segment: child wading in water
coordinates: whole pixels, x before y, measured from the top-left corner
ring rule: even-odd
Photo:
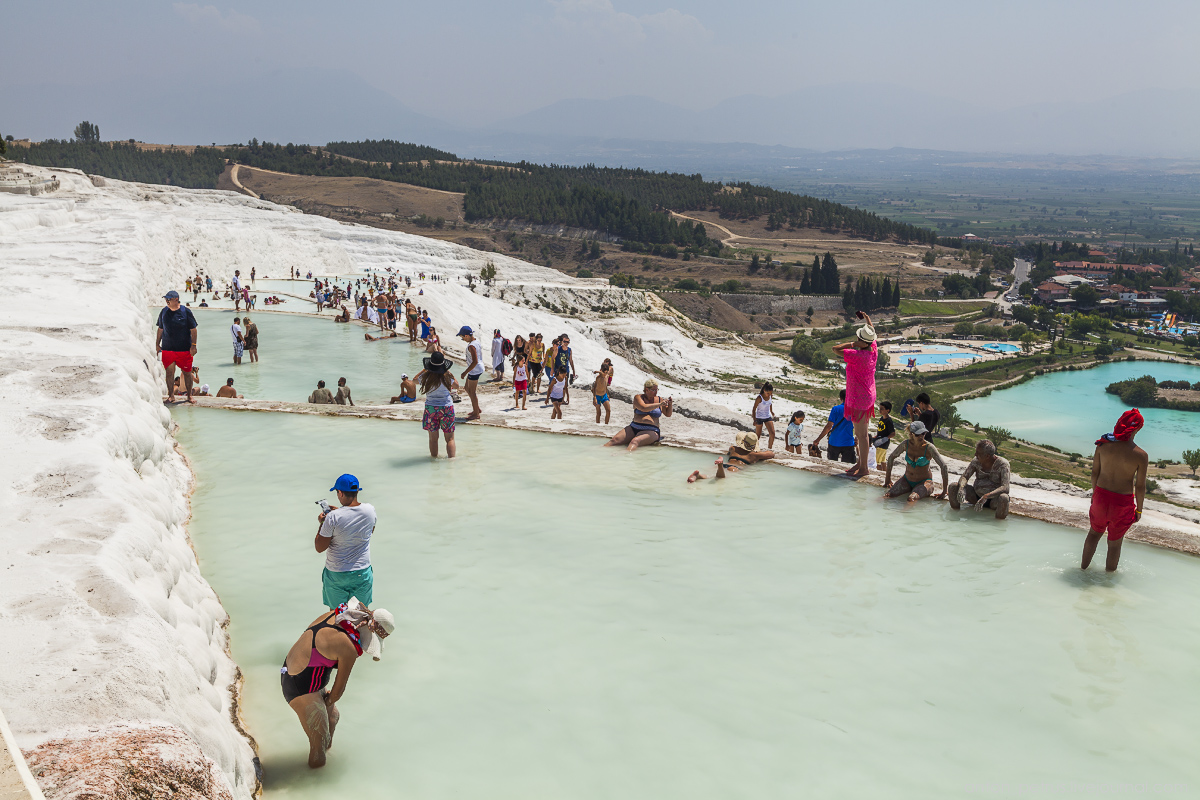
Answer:
[[[564,396],[567,380],[567,375],[564,370],[558,369],[550,380],[548,398],[553,405],[553,409],[551,419],[559,419],[563,418],[561,406],[563,405]]]
[[[755,398],[752,414],[754,421],[756,438],[761,438],[764,425],[769,433],[768,450],[773,450],[775,435],[774,423],[775,419],[772,409],[773,397],[773,385],[767,381],[762,385],[759,395]]]
[[[790,453],[802,454],[802,439],[805,416],[805,412],[798,410],[793,413],[787,427],[785,450]]]
[[[606,358],[603,362],[600,369],[594,372],[596,376],[592,389],[593,393],[593,401],[596,408],[596,423],[600,423],[601,410],[604,410],[604,425],[609,423],[611,410],[608,392],[608,388],[611,383],[614,372],[611,359]]]
[[[857,330],[855,341],[833,347],[834,351],[842,355],[846,363],[846,395],[844,405],[844,415],[853,425],[857,462],[846,472],[849,476],[859,478],[867,476],[869,472],[869,455],[870,441],[868,432],[870,419],[874,416],[876,396],[875,373],[878,357],[877,337],[869,316],[858,310],[857,317],[865,321],[865,325]]]
[[[525,411],[525,407],[528,391],[528,376],[527,363],[524,354],[520,352],[514,360],[514,409],[519,408]]]

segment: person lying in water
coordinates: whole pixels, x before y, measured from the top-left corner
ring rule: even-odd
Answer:
[[[338,606],[334,611],[323,613],[304,631],[290,649],[280,670],[282,691],[285,700],[297,715],[310,744],[308,766],[315,769],[324,766],[340,716],[336,703],[344,694],[351,671],[358,657],[366,653],[376,660],[382,657],[383,640],[394,631],[394,616],[384,609],[369,610],[353,597],[350,602]],[[325,690],[334,669],[338,675],[330,692]]]
[[[909,426],[907,439],[899,444],[888,457],[884,484],[886,497],[891,498],[906,494],[910,503],[925,497],[933,496],[933,485],[930,461],[936,462],[941,470],[942,488],[941,493],[936,495],[936,499],[946,499],[948,484],[948,471],[945,461],[932,443],[925,440],[926,427],[921,421],[914,421]],[[894,463],[902,453],[906,463],[905,474],[893,484],[891,477]]]
[[[365,341],[380,341],[389,338],[397,338],[398,336],[397,332],[393,331],[389,331],[386,335],[380,336],[373,336],[369,333],[364,333],[364,337]]]
[[[719,457],[715,460],[716,472],[713,479],[722,479],[726,477],[726,471],[736,472],[743,468],[762,461],[772,459],[775,454],[771,451],[757,451],[759,438],[754,432],[739,432],[736,437],[734,445],[727,450],[728,464],[723,458]],[[686,480],[690,483],[708,479],[696,469]]]

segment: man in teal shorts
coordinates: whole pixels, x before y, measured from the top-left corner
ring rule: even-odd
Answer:
[[[358,502],[358,497],[361,487],[356,476],[344,474],[339,477],[330,491],[336,491],[340,506],[332,506],[318,515],[319,527],[315,540],[316,552],[326,554],[326,563],[322,574],[323,600],[326,607],[332,609],[354,597],[369,607],[373,599],[373,575],[370,560],[369,542],[376,525],[376,512],[372,505]]]

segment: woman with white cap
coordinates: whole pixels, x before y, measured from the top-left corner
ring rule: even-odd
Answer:
[[[908,428],[908,438],[897,446],[888,457],[884,484],[886,497],[891,498],[907,494],[909,503],[933,495],[932,471],[930,465],[931,461],[936,462],[940,468],[942,481],[942,492],[935,498],[942,499],[947,497],[948,481],[948,470],[944,460],[933,444],[925,440],[926,427],[921,421],[913,421]],[[905,474],[893,484],[891,476],[894,463],[901,454],[905,455]]]
[[[856,454],[856,462],[846,473],[853,478],[866,477],[869,473],[868,452],[870,448],[869,423],[875,412],[876,391],[875,378],[878,356],[877,334],[868,315],[860,311],[856,315],[867,323],[856,332],[855,341],[836,346],[832,349],[844,358],[846,365],[846,395],[844,405],[844,415],[853,425]]]
[[[304,631],[290,649],[281,668],[281,685],[284,698],[296,713],[311,745],[307,766],[318,769],[324,765],[340,715],[335,703],[343,696],[352,669],[358,657],[366,653],[377,661],[382,657],[383,640],[395,630],[394,616],[384,609],[369,610],[354,597],[349,602],[321,615]],[[338,671],[332,690],[325,691],[333,670]]]
[[[715,461],[716,468],[715,479],[722,479],[726,477],[726,470],[734,472],[756,463],[774,458],[774,453],[769,450],[761,451],[757,450],[759,439],[758,435],[752,432],[739,432],[735,438],[735,444],[727,450],[728,464],[719,456]],[[690,483],[708,478],[697,470],[686,479]]]

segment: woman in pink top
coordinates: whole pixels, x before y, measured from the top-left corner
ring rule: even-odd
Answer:
[[[852,477],[864,477],[869,473],[868,460],[868,449],[870,445],[868,430],[870,420],[874,415],[876,397],[875,374],[878,357],[877,337],[869,316],[859,310],[856,315],[867,323],[859,329],[853,342],[833,347],[834,351],[842,355],[846,363],[846,395],[844,407],[844,416],[853,423],[857,461],[846,473]]]

